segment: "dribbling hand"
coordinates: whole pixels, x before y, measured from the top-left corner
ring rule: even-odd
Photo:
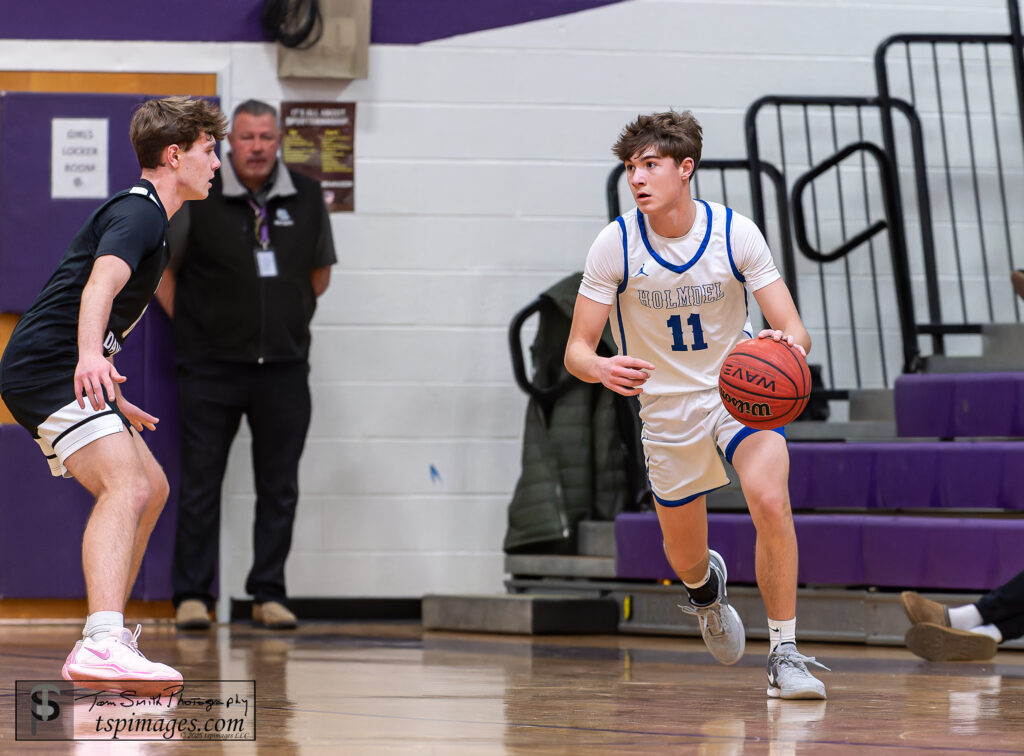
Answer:
[[[806,352],[803,346],[795,342],[794,338],[791,334],[787,334],[780,330],[765,329],[758,333],[758,338],[770,338],[778,342],[783,341],[795,349],[806,359]]]

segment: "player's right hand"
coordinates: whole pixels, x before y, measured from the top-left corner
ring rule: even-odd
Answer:
[[[635,396],[642,393],[642,386],[650,376],[650,371],[655,370],[655,365],[643,360],[629,356],[617,355],[609,358],[599,358],[597,370],[600,381],[606,388],[625,396]]]
[[[127,379],[116,370],[113,364],[101,355],[85,355],[80,358],[75,370],[74,381],[75,396],[80,408],[85,409],[85,401],[89,402],[94,410],[100,410],[105,406],[106,400],[113,402],[115,398],[114,383],[121,383]]]

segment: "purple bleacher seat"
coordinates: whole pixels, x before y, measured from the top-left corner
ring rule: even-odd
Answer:
[[[790,494],[794,510],[833,508],[866,509],[973,508],[1024,510],[1024,443],[1007,442],[849,443],[790,443]]]
[[[1024,372],[1003,372],[999,373],[908,374],[900,375],[895,382],[894,398],[896,414],[897,434],[901,437],[935,437],[1024,436]]]
[[[948,518],[839,513],[833,514],[795,514],[794,519],[800,550],[799,583],[816,585],[871,586],[894,588],[988,590],[1016,575],[1024,563],[1024,519]],[[615,518],[616,576],[622,579],[677,580],[662,552],[660,527],[655,513],[624,513]],[[709,543],[726,558],[730,582],[754,584],[754,528],[748,514],[709,513]]]

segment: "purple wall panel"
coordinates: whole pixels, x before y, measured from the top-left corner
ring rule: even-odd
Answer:
[[[53,94],[45,93],[6,93],[1,95],[0,126],[0,312],[22,313],[29,307],[52,273],[74,235],[91,212],[102,203],[101,199],[52,199],[50,186],[51,120],[56,117],[109,118],[109,194],[132,185],[140,175],[138,163],[128,138],[128,129],[133,111],[146,97],[136,95]]]
[[[76,482],[53,478],[43,455],[29,433],[17,425],[2,425],[0,429],[0,598],[59,598],[84,597],[85,589],[81,566],[81,539],[92,504],[92,497]]]
[[[4,4],[1,37],[12,39],[202,41],[225,42],[261,41],[265,38],[259,21],[263,0],[179,0],[174,4],[173,21],[169,23],[165,5],[127,0],[106,0],[100,12],[94,3],[71,4],[65,0],[38,0],[32,3]],[[461,34],[568,14],[612,4],[624,0],[488,0],[484,2],[468,2],[464,0],[372,0],[371,39],[373,43],[414,44]]]
[[[578,12],[616,3],[623,0],[490,0],[486,2],[468,3],[463,0],[373,0],[371,31],[372,41],[376,43],[414,44],[471,32],[523,23],[536,20]]]
[[[81,539],[93,499],[76,481],[53,478],[41,452],[27,431],[14,424],[0,426],[0,598],[84,598],[85,590],[81,567]],[[172,598],[170,575],[173,550],[180,457],[176,394],[170,321],[155,302],[129,339],[126,349],[117,358],[118,369],[129,379],[121,386],[127,398],[161,419],[155,432],[145,431],[145,441],[167,475],[171,487],[168,503],[154,530],[131,597],[146,600],[164,600]]]
[[[102,3],[70,3],[65,0],[38,0],[30,3],[4,3],[2,37],[10,39],[205,41],[257,41],[263,38],[259,20],[263,0],[178,0],[171,6],[134,0],[106,0]]]
[[[148,600],[170,599],[172,595],[171,576],[176,518],[176,506],[180,473],[180,437],[177,415],[177,388],[174,365],[173,334],[170,321],[155,299],[137,328],[141,329],[140,372],[134,379],[141,380],[142,396],[138,396],[139,406],[160,419],[155,432],[144,432],[145,441],[164,470],[169,482],[170,490],[167,504],[153,532],[132,597]],[[132,400],[135,396],[131,386],[133,375],[127,373],[128,381],[121,387],[128,398]],[[130,342],[125,352],[131,351],[134,345]]]

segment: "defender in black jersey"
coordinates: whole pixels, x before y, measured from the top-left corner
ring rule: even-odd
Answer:
[[[65,679],[110,686],[121,680],[181,681],[181,675],[169,666],[148,661],[138,649],[139,625],[134,634],[123,626],[123,613],[150,535],[168,494],[167,478],[137,431],[155,428],[158,419],[124,399],[119,385],[127,379],[114,367],[114,357],[145,310],[167,263],[166,222],[186,201],[206,198],[219,161],[214,148],[226,131],[226,121],[217,107],[201,99],[173,97],[146,101],[133,116],[129,135],[143,171],[139,183],[109,199],[86,221],[41,293],[17,324],[0,363],[0,395],[16,420],[33,434],[56,476],[74,477],[97,498],[83,538],[83,562],[89,609],[83,636],[69,655],[61,672]]]

